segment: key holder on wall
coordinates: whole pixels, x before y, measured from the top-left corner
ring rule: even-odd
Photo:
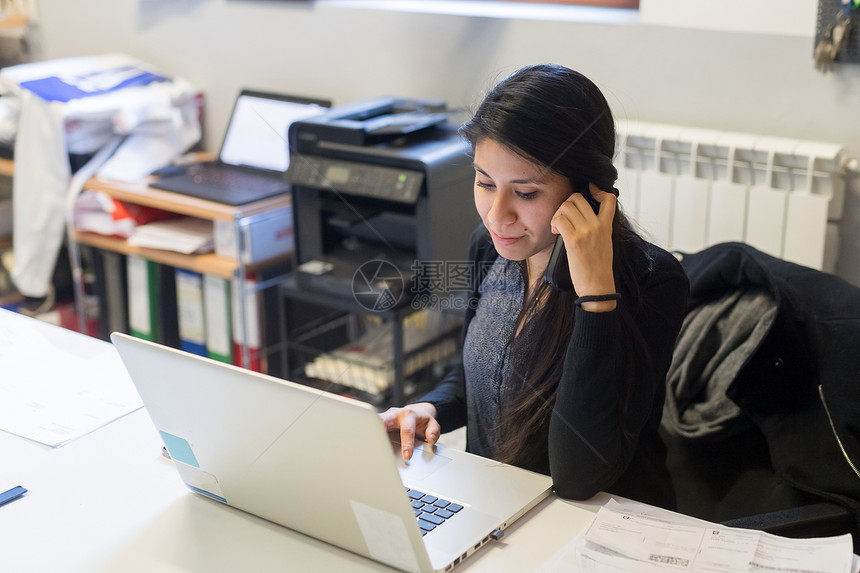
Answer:
[[[819,0],[814,52],[815,68],[824,73],[833,70],[835,62],[844,63],[860,63],[860,0]]]

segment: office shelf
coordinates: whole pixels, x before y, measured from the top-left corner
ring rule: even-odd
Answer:
[[[290,342],[292,348],[305,354],[304,372],[306,376],[356,389],[372,395],[377,395],[390,392],[395,383],[392,345],[393,340],[391,323],[381,322],[361,323],[363,333],[335,349],[323,351],[312,345],[313,339],[328,338],[334,330],[349,330],[355,315],[347,314],[302,334],[296,334]],[[409,319],[405,319],[403,366],[403,376],[406,381],[423,369],[453,355],[456,350],[455,336],[460,326],[449,321],[422,327],[410,326]]]
[[[125,239],[89,232],[73,231],[72,238],[79,243],[127,255],[137,255],[161,264],[188,269],[199,273],[210,274],[229,279],[235,275],[239,268],[239,261],[234,258],[219,256],[212,253],[189,255],[172,251],[128,245]],[[289,260],[289,256],[285,255],[256,263],[244,265],[246,274]]]
[[[237,268],[237,263],[234,259],[218,256],[212,253],[196,255],[187,255],[176,252],[128,245],[125,239],[101,235],[96,233],[73,231],[72,237],[76,242],[94,247],[127,255],[137,255],[161,264],[188,269],[199,273],[212,274],[224,278],[231,278]]]
[[[432,310],[418,310],[407,300],[398,306],[382,311],[369,310],[350,297],[337,295],[303,287],[293,272],[280,284],[282,365],[284,378],[339,394],[345,394],[370,403],[379,408],[401,405],[430,389],[444,374],[445,366],[458,352],[461,317]],[[419,324],[424,321],[428,324],[424,332]],[[304,320],[299,316],[302,311],[308,316]]]
[[[125,255],[136,255],[159,264],[232,280],[234,286],[240,288],[239,296],[241,300],[272,287],[278,281],[272,276],[272,271],[283,272],[291,266],[292,252],[252,263],[246,262],[245,256],[227,257],[212,253],[198,254],[187,254],[166,250],[132,246],[123,238],[82,231],[69,228],[69,247],[79,318],[83,321],[84,288],[80,244]],[[286,194],[238,206],[228,205],[181,194],[149,187],[150,179],[136,182],[117,181],[95,177],[85,182],[84,189],[102,193],[116,200],[206,220],[231,222],[237,241],[237,252],[246,253],[245,230],[259,216],[278,209],[291,207],[291,198]],[[242,364],[252,364],[249,346],[250,334],[245,329],[234,326],[241,340]],[[236,308],[238,324],[247,324],[246,304],[241,304]],[[251,285],[245,279],[252,274],[267,276]],[[201,155],[202,161],[209,158]]]
[[[233,221],[269,211],[281,207],[290,205],[290,199],[286,195],[274,197],[238,206],[232,206],[164,190],[148,187],[149,180],[137,182],[125,182],[108,180],[96,177],[89,180],[83,188],[104,193],[115,199],[185,215],[204,219]]]

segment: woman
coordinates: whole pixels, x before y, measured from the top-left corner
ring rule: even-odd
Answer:
[[[521,69],[498,84],[485,98],[473,118],[461,130],[474,149],[475,203],[484,224],[473,234],[470,252],[477,275],[473,309],[467,313],[461,366],[419,402],[380,414],[388,430],[400,428],[404,459],[411,457],[416,433],[433,445],[440,434],[467,424],[467,451],[551,475],[556,492],[564,498],[585,499],[602,490],[664,507],[674,506],[674,492],[665,464],[665,449],[658,435],[665,390],[665,376],[685,311],[689,283],[675,258],[638,236],[618,207],[613,186],[618,173],[612,163],[616,129],[607,102],[596,86],[582,75],[559,65],[538,65]],[[543,278],[557,234],[563,238],[573,292],[556,291]],[[589,189],[592,203],[579,191]]]

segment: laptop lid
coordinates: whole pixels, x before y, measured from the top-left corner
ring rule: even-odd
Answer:
[[[400,446],[392,443],[371,405],[191,354],[115,332],[111,337],[184,483],[195,492],[350,551],[406,571],[441,571],[459,562],[486,543],[494,530],[504,528],[549,494],[552,481],[547,477],[443,447],[417,449],[412,461],[405,465],[399,457]],[[442,527],[422,537],[404,484],[463,505],[464,509]]]
[[[248,167],[264,171],[280,173],[286,172],[289,162],[289,153],[287,135],[289,127],[292,122],[322,113],[331,105],[331,101],[290,95],[243,89],[239,94],[234,104],[219,154],[218,159],[221,164],[237,167]]]

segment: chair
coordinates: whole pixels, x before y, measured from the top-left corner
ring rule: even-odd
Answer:
[[[769,459],[766,441],[758,430],[747,433],[711,445],[691,444],[682,438],[662,432],[669,452],[668,465],[675,484],[678,512],[734,527],[760,530],[787,537],[804,538],[852,533],[856,552],[860,549],[857,522],[851,512],[844,506],[795,488],[776,473]]]
[[[836,277],[773,257],[741,243],[724,243],[681,258],[691,285],[688,313],[676,346],[667,381],[667,399],[661,431],[668,450],[668,465],[674,481],[680,512],[727,525],[757,529],[791,537],[810,537],[852,533],[856,552],[860,546],[860,409],[860,289]]]

